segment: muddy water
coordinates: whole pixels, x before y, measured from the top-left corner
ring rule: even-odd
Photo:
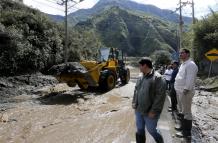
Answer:
[[[102,93],[96,90],[85,92],[82,91],[77,88],[70,88],[63,84],[59,84],[48,87],[43,87],[34,91],[35,94],[26,95],[22,94],[13,98],[13,103],[7,103],[14,106],[1,113],[8,116],[8,120],[5,122],[0,122],[0,143],[130,143],[135,141],[135,133],[134,112],[131,107],[131,101],[136,80],[139,74],[138,69],[131,68],[131,80],[127,85],[123,86],[118,85],[116,88],[106,93]],[[165,143],[176,143],[182,142],[174,137],[173,136],[174,132],[173,127],[174,123],[171,118],[171,116],[166,109],[169,103],[166,99],[165,108],[161,116],[158,126],[164,137]],[[154,141],[151,136],[147,133],[147,143],[153,143]]]
[[[57,142],[77,143],[98,142],[130,142],[134,136],[134,131],[133,112],[130,105],[130,99],[132,95],[132,87],[134,83],[130,83],[124,87],[119,87],[107,93],[102,94],[96,93],[86,94],[77,89],[72,90],[67,93],[59,94],[44,98],[37,98],[33,100],[31,104],[27,102],[20,102],[15,108],[9,109],[4,114],[8,114],[9,121],[5,123],[0,123],[0,142],[24,142],[28,143],[33,142],[41,143],[50,142],[54,143]],[[18,96],[16,100],[25,100],[26,96]],[[130,91],[126,94],[127,89]],[[123,96],[122,92],[125,93]]]

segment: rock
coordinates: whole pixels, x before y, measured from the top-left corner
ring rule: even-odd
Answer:
[[[85,100],[81,98],[79,98],[78,101],[79,104],[84,104]]]
[[[9,87],[9,88],[13,87],[13,85],[5,81],[0,80],[0,87]]]
[[[200,86],[200,90],[202,90],[212,92],[218,91],[218,85],[209,85],[207,86]]]
[[[0,116],[0,122],[8,122],[9,121],[9,117],[8,117],[7,113],[2,113]]]

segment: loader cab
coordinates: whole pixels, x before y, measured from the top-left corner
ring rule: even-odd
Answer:
[[[100,55],[99,60],[102,61],[108,61],[110,59],[117,60],[121,61],[119,60],[123,60],[123,55],[122,51],[118,50],[114,48],[101,48],[99,54],[100,52]]]
[[[110,53],[110,48],[101,48],[99,53],[100,53],[99,61],[102,62],[108,61]]]

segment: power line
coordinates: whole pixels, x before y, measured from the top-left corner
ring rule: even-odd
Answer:
[[[45,5],[54,9],[58,10],[62,12],[63,12],[65,11],[59,8],[55,7],[54,7],[50,5],[46,4],[48,3],[40,2],[35,0],[31,0],[33,1],[44,6]]]
[[[53,0],[45,0],[54,4],[57,4],[57,0],[56,2]]]
[[[79,0],[79,2],[77,2],[73,0],[60,0],[62,1],[58,3],[57,1],[57,3],[60,5],[64,5],[65,7],[65,39],[64,54],[64,62],[67,63],[68,59],[68,19],[67,21],[68,17],[68,12],[69,8],[68,6],[69,2],[73,2],[74,3],[71,7],[70,5],[70,8],[75,6],[77,4],[83,1],[84,0]]]

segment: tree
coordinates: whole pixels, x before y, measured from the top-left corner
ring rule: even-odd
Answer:
[[[156,51],[152,54],[151,58],[153,59],[155,66],[157,66],[157,67],[170,64],[171,60],[171,54],[169,52],[165,51],[161,50],[163,51]]]
[[[200,61],[203,59],[204,59],[204,54],[208,51],[214,48],[218,48],[218,13],[216,13],[212,12],[211,15],[197,22],[194,26],[194,45],[197,50],[196,51],[196,55],[195,60],[199,62]]]

